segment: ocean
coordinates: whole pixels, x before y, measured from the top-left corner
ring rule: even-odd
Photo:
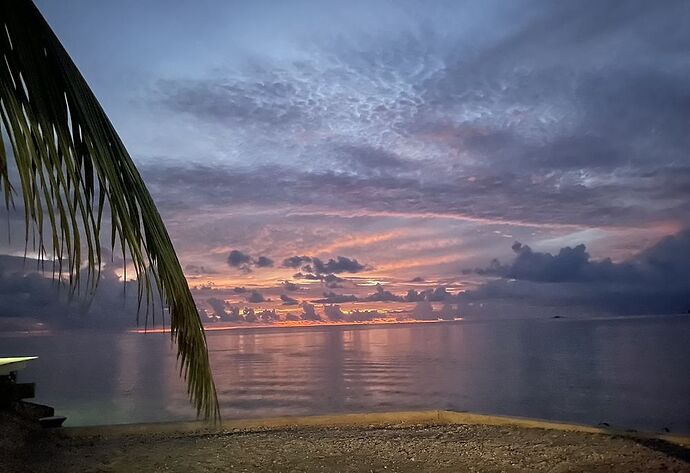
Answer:
[[[658,432],[690,433],[690,316],[651,316],[583,319],[471,320],[432,324],[256,329],[207,332],[207,337],[223,416],[227,418],[424,409],[445,409],[583,423]],[[20,381],[36,382],[37,401],[56,407],[56,414],[68,416],[67,426],[195,419],[194,412],[187,400],[185,384],[178,378],[174,349],[167,334],[112,333],[79,330],[38,335],[0,333],[0,356],[36,355],[40,358],[20,373]]]

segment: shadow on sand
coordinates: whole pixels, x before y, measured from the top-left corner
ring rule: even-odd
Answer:
[[[664,440],[655,438],[634,438],[635,442],[645,447],[659,452],[684,462],[690,464],[690,448]]]

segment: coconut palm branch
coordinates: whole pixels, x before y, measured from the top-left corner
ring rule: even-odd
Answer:
[[[171,336],[176,343],[180,374],[186,378],[189,396],[199,416],[219,418],[219,409],[207,351],[206,339],[200,317],[167,231],[152,198],[118,134],[74,63],[34,4],[29,0],[1,0],[0,5],[0,147],[0,187],[7,209],[14,208],[14,197],[20,193],[24,209],[26,244],[32,239],[41,259],[53,260],[53,275],[68,280],[71,294],[84,288],[92,294],[100,277],[102,221],[109,220],[111,250],[120,250],[136,273],[140,308],[145,305],[148,323],[149,310],[158,298],[169,311]],[[14,159],[17,171],[10,172],[9,159]],[[19,192],[11,185],[19,181]]]

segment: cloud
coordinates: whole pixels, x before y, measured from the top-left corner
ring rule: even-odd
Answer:
[[[162,208],[172,212],[194,211],[200,207],[214,207],[220,212],[228,205],[286,207],[293,216],[303,212],[347,217],[356,216],[446,218],[478,223],[511,223],[521,225],[588,226],[637,225],[641,222],[676,221],[690,223],[690,203],[686,200],[678,201],[678,195],[686,195],[690,186],[690,163],[680,160],[661,169],[653,166],[623,167],[601,174],[590,170],[536,171],[527,165],[522,169],[513,169],[500,165],[466,169],[450,172],[438,169],[440,162],[431,164],[416,175],[397,174],[363,177],[324,171],[302,171],[280,165],[269,168],[231,169],[221,165],[211,167],[192,164],[158,164],[155,169],[142,166],[142,172],[156,196],[168,196],[159,198]],[[283,260],[283,266],[297,268],[308,261],[307,256]],[[176,182],[176,188],[170,189],[169,182]],[[236,183],[228,189],[227,182]]]
[[[252,303],[259,303],[266,302],[266,300],[262,294],[256,291],[252,291],[246,298],[247,302]]]
[[[347,280],[334,274],[316,274],[309,272],[306,273],[300,272],[293,274],[293,278],[296,279],[319,281],[324,282],[325,286],[331,288],[337,288],[342,287],[339,283],[345,282]],[[315,270],[309,265],[303,267],[303,270]]]
[[[242,319],[246,322],[255,323],[253,322],[258,322],[258,318],[254,309],[250,307],[245,307],[242,312]]]
[[[0,256],[0,328],[4,326],[26,330],[38,322],[51,327],[70,328],[85,327],[103,329],[119,329],[136,326],[139,321],[150,326],[154,322],[161,323],[163,316],[158,309],[147,314],[145,308],[137,316],[137,285],[135,281],[123,282],[115,272],[120,268],[114,263],[106,264],[101,271],[97,289],[93,295],[82,292],[70,300],[66,283],[52,280],[50,263],[45,263],[46,273],[35,270],[41,267],[36,260],[3,255]],[[158,297],[154,291],[153,298]]]
[[[334,292],[325,292],[323,298],[312,301],[316,303],[329,304],[340,303],[355,302],[359,300],[355,295],[350,295],[338,294]]]
[[[228,265],[232,267],[241,267],[247,265],[251,262],[251,258],[249,255],[242,252],[238,250],[232,250],[228,256],[227,261]]]
[[[593,261],[583,245],[561,248],[557,254],[533,251],[529,246],[516,242],[512,248],[516,255],[510,264],[505,265],[495,262],[480,273],[500,276],[499,280],[489,282],[461,297],[465,300],[485,300],[495,298],[518,299],[557,306],[579,306],[594,310],[625,314],[634,313],[685,313],[690,305],[690,229],[685,229],[677,234],[665,237],[649,248],[621,262],[614,262],[608,258]]]
[[[505,273],[506,278],[544,282],[579,282],[601,280],[609,280],[618,278],[623,275],[618,273],[623,269],[622,265],[614,265],[610,259],[605,259],[601,261],[592,261],[583,243],[572,248],[568,247],[561,248],[557,255],[546,253],[535,252],[528,246],[517,242],[511,247],[517,256]]]
[[[439,313],[439,317],[444,320],[453,320],[461,316],[461,311],[460,306],[447,303],[444,303]]]
[[[209,306],[213,309],[214,313],[217,317],[222,319],[226,317],[225,306],[226,305],[224,300],[216,298],[210,298],[206,300],[206,301]]]
[[[364,297],[359,297],[352,295],[339,294],[334,292],[324,292],[324,297],[313,301],[314,303],[331,304],[354,302],[420,302],[424,301],[437,302],[453,302],[457,300],[457,295],[449,294],[445,287],[438,287],[432,290],[431,289],[420,292],[413,290],[409,290],[405,296],[398,295],[385,289],[380,283],[375,286],[375,292]]]
[[[288,268],[296,268],[300,267],[305,264],[311,262],[311,257],[307,256],[292,256],[294,257],[287,258],[283,260],[282,266]]]
[[[333,284],[346,281],[344,280],[346,279],[337,276],[334,274],[324,274],[326,275],[322,275],[323,281],[327,283],[328,284]]]
[[[289,258],[283,259],[282,267],[293,268],[301,267],[302,271],[306,273],[312,273],[317,276],[322,275],[327,278],[331,279],[327,282],[336,282],[337,278],[334,274],[347,272],[350,273],[358,273],[368,268],[355,259],[351,259],[343,256],[338,256],[334,259],[329,259],[325,262],[319,258],[307,256],[294,256]]]
[[[303,272],[299,272],[292,275],[293,279],[298,279],[310,281],[322,281],[326,287],[333,289],[344,287],[339,283],[345,282],[346,280],[333,274],[316,274],[309,272],[305,273]],[[307,270],[311,269],[312,271],[314,269],[309,266],[304,266],[303,269]]]
[[[274,262],[273,260],[265,256],[259,256],[254,262],[255,266],[260,268],[271,267],[273,266]]]
[[[285,290],[295,292],[293,291],[297,291],[301,290],[299,285],[286,280],[287,281],[283,281],[282,286]]]
[[[340,305],[324,305],[324,314],[328,319],[336,321],[342,320],[345,318],[345,314],[342,311]]]
[[[340,166],[342,170],[346,172],[350,171],[360,175],[375,174],[393,170],[400,170],[406,168],[409,164],[394,153],[385,149],[373,146],[362,144],[357,145],[351,144],[347,144],[336,147],[336,158],[334,166]]]
[[[406,302],[449,302],[457,302],[458,294],[453,294],[449,293],[446,287],[440,286],[432,289],[426,289],[422,291],[417,291],[413,289],[408,290],[406,294],[400,297],[400,299]]]
[[[171,205],[213,205],[223,209],[227,204],[313,206],[339,213],[440,214],[477,219],[510,220],[535,224],[636,225],[641,222],[678,221],[688,224],[690,212],[687,196],[690,179],[688,109],[690,64],[682,59],[689,53],[690,35],[682,23],[687,8],[682,0],[663,2],[601,2],[586,0],[582,6],[527,2],[475,10],[466,4],[443,5],[428,12],[416,4],[391,9],[407,19],[394,21],[384,29],[353,28],[337,40],[328,36],[291,42],[299,59],[263,55],[225,72],[211,71],[198,80],[180,79],[161,82],[155,101],[195,119],[205,134],[216,137],[225,166],[178,165],[161,168],[156,162],[143,174],[164,193],[174,192],[186,198],[170,198]],[[465,26],[450,25],[449,18],[464,18]],[[251,164],[243,164],[241,156],[256,156]],[[181,184],[171,192],[168,182]]]
[[[419,302],[425,300],[426,297],[424,292],[419,292],[413,289],[410,289],[404,297],[405,302]]]
[[[436,287],[433,291],[426,293],[426,301],[438,302],[445,301],[452,297],[450,293],[448,293],[446,287]]]
[[[352,259],[338,255],[336,259],[330,259],[325,263],[321,260],[317,258],[312,258],[312,261],[315,272],[319,274],[330,273],[357,273],[367,269],[364,265],[359,263],[356,259]]]
[[[264,83],[237,82],[210,80],[191,81],[169,80],[159,82],[160,100],[171,109],[193,115],[203,120],[234,126],[243,126],[249,123],[271,127],[282,127],[299,120],[307,118],[303,110],[291,101],[297,91],[294,84],[279,76],[281,71],[262,71]]]
[[[353,309],[348,315],[347,313],[346,319],[349,321],[354,321],[358,322],[363,321],[370,321],[374,319],[379,318],[385,315],[381,313],[376,310],[365,310]]]
[[[439,314],[435,311],[431,303],[427,301],[419,301],[415,306],[412,312],[413,318],[419,320],[434,320],[438,319]]]
[[[298,305],[299,301],[287,295],[284,294],[280,296],[281,302],[282,300],[283,305]]]
[[[494,257],[491,261],[488,267],[483,268],[467,269],[463,269],[462,272],[464,274],[470,274],[474,273],[480,275],[489,275],[502,276],[507,274],[510,267],[502,265],[498,259]]]
[[[192,286],[189,288],[193,291],[204,292],[202,293],[215,292],[220,291],[220,288],[217,288],[213,282],[205,282],[205,283]]]
[[[274,261],[266,256],[260,256],[255,258],[239,250],[232,250],[227,259],[228,266],[239,268],[244,272],[251,272],[251,268],[262,268],[273,267]]]
[[[301,305],[303,312],[301,316],[303,320],[318,321],[322,320],[320,316],[316,311],[314,305],[304,301]]]
[[[195,265],[189,264],[184,267],[185,273],[190,276],[200,276],[212,274],[216,274],[216,271],[213,270],[204,266],[199,265]]]
[[[376,292],[366,297],[365,300],[370,301],[400,302],[404,301],[403,297],[396,295],[389,291],[385,290],[381,284],[376,284]]]
[[[218,27],[224,41],[208,41],[210,53],[166,68],[166,80],[157,83],[146,109],[153,117],[120,116],[116,121],[130,127],[127,139],[142,157],[141,169],[181,254],[207,254],[233,231],[232,247],[253,250],[257,237],[285,229],[286,221],[305,229],[282,248],[280,254],[322,254],[310,249],[314,240],[346,227],[354,233],[371,224],[378,228],[424,226],[434,232],[461,232],[465,253],[488,260],[499,253],[484,234],[485,226],[499,222],[533,226],[513,238],[550,237],[563,226],[653,228],[663,223],[690,225],[690,135],[687,131],[690,91],[689,30],[685,25],[688,3],[682,0],[613,2],[586,0],[580,2],[491,2],[479,9],[470,2],[441,2],[430,8],[418,2],[397,2],[346,8],[347,22],[322,21],[334,13],[315,15],[315,5],[298,4],[252,16],[242,7],[232,14],[243,28]],[[573,246],[562,254],[524,251],[511,260],[481,269],[483,276],[496,276],[496,292],[533,294],[546,284],[592,287],[595,280],[628,286],[652,278],[652,287],[660,286],[653,271],[590,258],[586,249]],[[286,264],[307,279],[327,282],[325,278],[350,272],[320,272],[309,255]],[[396,257],[394,244],[378,253],[365,249],[355,255],[361,260],[379,265]],[[147,72],[143,83],[119,85],[127,94],[148,88],[152,79]],[[259,259],[239,251],[249,259],[230,267],[253,271]],[[408,300],[448,297],[426,292],[405,295]],[[227,65],[203,63],[201,57],[227,57]],[[188,43],[183,35],[176,35],[171,45]],[[188,273],[202,275],[202,265]],[[401,281],[415,275],[401,272]],[[290,21],[276,21],[286,13]]]
[[[294,280],[295,279],[310,280],[315,280],[319,281],[323,279],[320,275],[316,275],[311,273],[306,273],[298,272],[293,275]]]
[[[229,309],[225,313],[228,321],[233,322],[238,322],[244,320],[240,313],[240,308],[237,306],[228,306],[227,309]]]
[[[276,321],[279,318],[275,310],[276,309],[264,309],[260,311],[258,315],[258,319],[263,322],[272,322]]]

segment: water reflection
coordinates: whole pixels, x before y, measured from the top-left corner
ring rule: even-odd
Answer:
[[[226,418],[359,411],[434,408],[465,410],[590,423],[605,421],[609,424],[658,431],[666,427],[675,432],[690,432],[690,377],[686,368],[690,357],[690,317],[604,321],[547,320],[482,322],[373,328],[334,327],[209,333],[208,340],[223,414]],[[82,424],[189,419],[195,417],[178,376],[168,335],[108,334],[82,331],[37,337],[0,337],[0,354],[37,354],[42,358],[22,375],[37,382],[39,400],[55,406],[73,425]]]

